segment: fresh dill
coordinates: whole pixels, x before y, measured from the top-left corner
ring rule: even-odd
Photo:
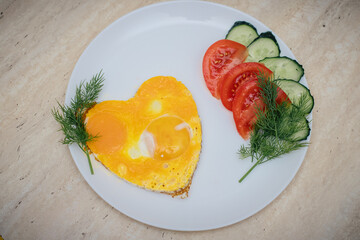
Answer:
[[[95,174],[94,173],[89,154],[89,150],[87,146],[87,142],[91,141],[98,136],[93,136],[88,133],[85,128],[84,115],[88,109],[92,107],[96,102],[96,100],[103,86],[104,79],[104,75],[101,70],[98,74],[94,75],[90,81],[85,83],[84,81],[80,82],[79,86],[76,87],[75,96],[71,101],[69,105],[63,105],[58,102],[58,108],[52,108],[52,114],[56,121],[60,124],[61,128],[58,130],[64,132],[64,137],[60,143],[67,144],[71,144],[76,143],[80,148],[86,155],[88,160],[89,165],[91,174]]]
[[[260,97],[265,105],[265,109],[257,106],[255,108],[257,120],[253,126],[253,130],[250,135],[250,143],[248,146],[242,145],[238,153],[242,159],[249,157],[251,157],[252,162],[255,161],[255,163],[244,175],[238,182],[242,182],[255,167],[263,163],[308,145],[308,142],[302,140],[297,138],[298,134],[304,131],[308,131],[308,123],[306,119],[306,107],[309,104],[306,96],[301,96],[296,104],[296,106],[286,101],[278,104],[276,100],[278,93],[278,87],[276,84],[276,80],[268,79],[262,74],[258,74],[258,86],[260,89]]]

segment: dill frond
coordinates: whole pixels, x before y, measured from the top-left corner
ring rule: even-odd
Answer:
[[[308,131],[308,125],[305,116],[307,115],[306,110],[309,103],[306,96],[301,96],[296,104],[290,104],[285,101],[277,104],[276,99],[278,95],[278,87],[272,79],[266,78],[264,74],[260,73],[258,76],[258,85],[260,89],[260,97],[266,107],[255,106],[255,111],[257,119],[253,126],[253,130],[250,136],[250,143],[248,146],[242,145],[238,152],[241,159],[248,157],[251,157],[252,161],[256,161],[252,168],[238,181],[242,182],[249,173],[258,165],[283,155],[307,146],[309,144],[304,141],[299,141],[295,139],[296,134],[302,131]]]
[[[104,79],[104,75],[101,70],[98,74],[94,75],[90,81],[86,82],[82,81],[76,88],[74,98],[72,98],[69,105],[63,105],[58,102],[57,101],[58,107],[52,109],[52,114],[54,118],[60,125],[59,131],[61,131],[64,133],[64,137],[61,141],[61,143],[66,144],[71,144],[76,143],[80,148],[86,155],[89,163],[91,174],[94,174],[92,166],[90,159],[89,152],[87,145],[87,142],[91,141],[98,136],[93,136],[86,132],[84,119],[84,115],[86,111],[94,105],[99,94],[103,86]]]

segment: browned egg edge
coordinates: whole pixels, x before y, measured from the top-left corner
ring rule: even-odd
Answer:
[[[192,178],[196,169],[196,167],[193,173],[185,187],[182,188],[171,192],[162,191],[158,191],[145,188],[130,182],[120,177],[116,174],[114,173],[108,168],[98,159],[96,157],[89,149],[89,153],[93,156],[94,156],[95,160],[102,164],[107,170],[118,178],[130,184],[142,189],[153,192],[166,194],[172,196],[173,198],[178,196],[183,199],[188,197],[188,192],[189,192],[192,181]]]

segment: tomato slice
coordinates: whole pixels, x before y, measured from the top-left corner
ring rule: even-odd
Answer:
[[[272,71],[267,68],[264,64],[255,62],[250,62],[246,63],[243,63],[236,66],[231,69],[224,77],[219,83],[219,91],[221,100],[223,104],[228,110],[232,111],[232,103],[234,99],[236,92],[237,88],[243,83],[250,80],[257,80],[257,76],[259,76],[259,74],[263,74],[267,78],[272,75]]]
[[[238,87],[235,97],[232,104],[232,109],[236,127],[238,132],[244,140],[248,139],[253,128],[253,126],[256,121],[256,108],[258,107],[263,110],[264,110],[266,106],[261,99],[260,94],[260,89],[257,83],[257,79],[245,82]],[[290,102],[290,101],[284,91],[278,88],[278,95],[275,102],[280,103],[286,101]]]
[[[231,40],[223,39],[216,42],[209,47],[206,52],[203,59],[203,73],[206,84],[212,95],[218,99],[220,98],[218,91],[218,83],[230,69],[239,64],[245,61],[248,55],[247,48],[243,45]]]

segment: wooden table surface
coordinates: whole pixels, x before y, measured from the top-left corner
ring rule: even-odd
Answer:
[[[155,228],[133,220],[110,206],[91,189],[78,170],[70,154],[68,147],[59,143],[62,134],[57,132],[58,126],[51,115],[51,110],[56,104],[56,99],[63,103],[69,78],[78,59],[91,40],[116,19],[138,8],[157,2],[153,0],[143,1],[98,1],[30,0],[26,1],[2,0],[0,4],[0,126],[0,234],[5,240],[24,239],[221,239],[360,239],[360,55],[360,0],[284,1],[236,0],[216,1],[251,15],[267,25],[288,45],[305,68],[307,81],[315,100],[311,141],[305,160],[292,182],[280,196],[259,213],[237,224],[214,230],[199,232],[177,232]]]

